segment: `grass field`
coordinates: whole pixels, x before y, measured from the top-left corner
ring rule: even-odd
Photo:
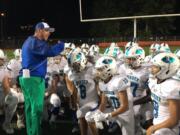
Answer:
[[[13,52],[15,50],[11,49],[6,49],[5,52],[6,56],[7,54],[8,59],[10,59],[14,57]],[[180,46],[170,46],[170,47],[173,53],[176,49],[180,49]],[[146,53],[147,56],[149,53],[149,47],[144,47],[144,49]],[[102,53],[103,53],[105,48],[101,48],[100,51]],[[124,49],[122,48],[121,48],[122,50]]]

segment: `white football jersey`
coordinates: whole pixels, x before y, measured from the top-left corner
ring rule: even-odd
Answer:
[[[7,71],[8,69],[9,75],[10,73],[12,78],[17,78],[18,74],[19,76],[19,71],[21,70],[22,66],[21,61],[20,61],[16,59],[12,59],[7,63],[6,67]]]
[[[53,74],[57,73],[58,75],[59,71],[59,66],[60,65],[56,64],[50,63],[52,64],[49,64],[47,68],[47,72],[45,78],[45,87],[48,88],[51,84],[53,78]]]
[[[5,67],[0,67],[0,81],[2,84],[2,81],[4,77],[4,76],[9,75],[9,74]]]
[[[151,96],[153,101],[154,107],[154,112],[153,110],[154,116],[153,123],[156,124],[158,124],[168,119],[170,114],[168,106],[168,99],[180,100],[180,81],[173,79],[168,79],[163,82],[159,84],[156,83],[158,82],[154,79],[149,78],[149,87],[151,91]]]
[[[67,64],[68,64],[66,59],[63,57],[62,56],[59,66],[59,71],[60,73],[64,73],[64,69]]]
[[[68,74],[71,70],[71,68],[67,65],[69,64],[65,65],[64,70],[64,74],[68,75]]]
[[[12,81],[11,79],[12,84],[16,84],[17,79],[16,81],[17,75],[12,72],[13,71],[7,70],[8,69],[4,66],[1,66],[0,69],[0,91],[2,92],[3,91],[2,86],[2,82],[4,77],[7,76],[12,79]]]
[[[0,69],[0,106],[4,105],[4,96],[5,96],[3,91],[2,84],[3,78],[6,76],[10,78],[11,78],[11,83],[12,85],[16,84],[17,80],[16,77],[17,79],[17,72],[15,73],[14,74],[13,70],[9,70],[8,71],[7,66],[1,66]]]
[[[12,70],[8,70],[7,67],[3,67],[5,66],[1,67],[0,68],[0,81],[1,83],[3,79],[6,75],[7,76],[12,79],[15,78],[16,79],[18,75],[16,70],[15,72],[17,73],[12,72],[14,71]]]
[[[126,71],[127,77],[131,83],[131,91],[133,95],[134,99],[134,101],[143,97],[146,96],[146,92],[145,90],[147,89],[147,85],[149,77],[149,72],[147,68],[141,67],[137,69],[131,69],[127,68]]]
[[[67,60],[63,57],[62,56],[59,66],[58,64],[59,68],[59,72],[60,76],[59,77],[58,88],[57,92],[58,90],[58,95],[64,94],[62,95],[66,96],[68,95],[69,97],[69,91],[67,89],[66,84],[64,78],[64,69],[68,63],[67,64]]]
[[[117,71],[119,75],[123,75],[122,76],[126,75],[127,66],[126,68],[125,64],[119,63],[117,63],[118,71]]]
[[[59,68],[60,70],[59,65],[60,64],[54,64],[50,66],[51,70],[51,73],[55,72],[59,73]]]
[[[51,65],[53,64],[49,65],[48,64],[47,71],[45,78],[45,86],[47,89],[50,85],[52,79],[52,75],[53,69]]]
[[[99,89],[104,93],[105,93],[106,96],[110,102],[113,108],[115,109],[119,108],[121,103],[119,102],[118,95],[119,92],[127,90],[128,99],[129,103],[129,110],[122,114],[123,115],[128,115],[130,110],[132,110],[132,95],[129,89],[130,85],[130,83],[126,77],[125,76],[123,77],[119,75],[117,75],[113,77],[112,78],[108,83],[100,82],[99,83]]]
[[[72,81],[73,81],[74,84],[78,91],[79,101],[79,103],[80,107],[90,102],[98,102],[98,96],[95,85],[93,73],[94,68],[93,68],[92,64],[88,63],[85,69],[79,73],[76,73],[72,71],[74,70],[70,70],[68,74],[68,78]]]

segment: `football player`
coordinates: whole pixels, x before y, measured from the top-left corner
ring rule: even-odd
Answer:
[[[99,81],[98,85],[102,95],[101,96],[101,102],[99,108],[96,112],[92,113],[89,112],[86,116],[86,119],[93,120],[97,123],[104,121],[105,122],[110,121],[112,120],[117,122],[121,129],[122,134],[125,135],[134,135],[134,120],[133,107],[132,102],[129,102],[132,97],[132,93],[130,91],[130,84],[126,76],[122,76],[118,74],[117,68],[117,64],[114,58],[107,56],[103,56],[97,60],[95,67],[96,71],[95,70],[96,76],[98,79],[99,77]],[[106,104],[108,100],[111,104],[111,110],[106,110]],[[91,118],[93,117],[94,119]]]
[[[151,44],[151,45],[149,49],[149,55],[145,57],[144,62],[148,63],[149,62],[150,62],[153,57],[158,53],[160,48],[160,44],[156,43],[155,43]]]
[[[1,75],[2,75],[2,79],[1,81],[3,90],[4,98],[4,102],[3,102],[5,106],[4,108],[5,112],[5,120],[3,124],[3,128],[7,134],[13,134],[14,132],[13,128],[11,126],[11,121],[13,117],[16,110],[17,108],[17,126],[20,130],[20,128],[24,128],[24,115],[23,110],[24,110],[23,106],[24,102],[24,97],[21,91],[19,86],[18,85],[18,81],[17,77],[21,68],[21,64],[19,63],[18,65],[15,59],[12,59],[7,65],[6,69],[4,71]]]
[[[153,101],[154,110],[153,113],[154,113],[153,124],[151,127],[149,127],[146,134],[149,135],[179,135],[179,129],[178,125],[180,110],[179,111],[180,92],[179,87],[180,89],[180,81],[173,78],[172,78],[176,73],[179,67],[179,60],[175,54],[169,53],[161,53],[157,55],[152,59],[151,75],[152,74],[149,79],[149,84],[148,84],[151,91],[151,97]]]
[[[84,54],[81,50],[81,49],[78,48],[73,51],[72,51],[68,57],[68,64],[70,68],[70,69],[67,75],[69,80],[67,82],[66,80],[68,89],[71,89],[72,93],[73,91],[77,91],[77,97],[74,101],[77,105],[77,117],[79,121],[80,127],[81,135],[87,135],[88,129],[88,125],[85,119],[85,116],[88,111],[93,111],[97,109],[99,100],[98,95],[96,89],[93,73],[93,66],[87,60]],[[94,124],[90,124],[89,126],[91,130],[92,134],[97,135],[97,131],[95,126]]]
[[[143,130],[144,131],[141,127],[142,124],[144,128],[146,128],[152,124],[152,120],[153,116],[152,111],[152,105],[150,97],[150,91],[148,88],[147,84],[149,76],[149,73],[148,68],[147,68],[143,66],[142,65],[144,61],[145,55],[144,49],[138,46],[134,46],[126,50],[125,55],[126,73],[127,77],[131,84],[131,91],[133,95],[134,104],[135,122],[135,134],[143,134]]]

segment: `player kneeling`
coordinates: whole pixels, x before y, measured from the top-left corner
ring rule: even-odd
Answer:
[[[5,120],[3,124],[3,128],[6,132],[8,134],[13,134],[14,132],[14,130],[12,126],[11,127],[11,122],[16,110],[17,110],[17,128],[19,128],[20,129],[25,127],[24,122],[24,113],[23,115],[24,110],[23,106],[24,102],[24,97],[18,85],[18,81],[17,76],[19,72],[20,67],[21,66],[17,64],[15,60],[12,60],[8,63],[6,71],[5,69],[4,71],[4,75],[3,76],[2,83],[4,98],[4,102],[5,108],[4,106],[5,114]]]
[[[149,79],[149,87],[151,91],[151,97],[153,101],[154,109],[154,113],[153,126],[149,127],[146,134],[149,135],[179,135],[179,128],[178,126],[180,110],[179,108],[180,98],[180,81],[173,78],[172,78],[176,73],[179,67],[179,61],[175,54],[169,53],[162,53],[157,55],[152,59],[152,63],[151,72],[152,76]]]
[[[86,115],[86,120],[90,122],[95,121],[97,127],[102,128],[100,122],[105,122],[109,121],[114,120],[117,122],[121,129],[123,135],[134,135],[134,123],[133,104],[131,99],[132,95],[130,91],[130,84],[126,76],[121,76],[117,74],[117,66],[116,61],[112,57],[104,56],[97,60],[95,67],[96,69],[96,77],[99,78],[99,88],[102,93],[101,98],[101,102],[99,108],[100,109],[93,113],[89,112]],[[110,101],[112,109],[109,113],[105,113],[106,111],[105,109],[107,101]]]
[[[45,108],[48,110],[44,110],[48,112],[48,119],[50,124],[53,124],[56,120],[59,113],[60,108],[61,104],[61,102],[60,98],[57,93],[58,85],[57,87],[59,79],[59,74],[57,72],[53,72],[50,80],[49,81],[50,84],[45,93]]]
[[[77,117],[79,121],[80,125],[81,135],[87,135],[88,131],[88,127],[87,123],[85,119],[85,114],[89,111],[95,111],[93,110],[97,109],[99,100],[94,79],[93,73],[94,68],[91,63],[88,62],[86,56],[85,58],[85,54],[78,48],[73,51],[72,51],[68,57],[68,65],[70,68],[67,75],[68,76],[67,85],[68,89],[72,91],[72,93],[76,92],[76,97],[74,101],[75,104],[77,104]],[[89,125],[93,135],[97,135],[98,134],[94,125],[92,124]]]

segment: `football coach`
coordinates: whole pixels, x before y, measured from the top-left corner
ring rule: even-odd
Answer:
[[[20,76],[19,79],[22,91],[24,96],[25,102],[25,110],[27,135],[41,135],[41,125],[43,109],[44,100],[45,84],[45,77],[47,69],[47,58],[59,55],[64,49],[64,43],[60,42],[52,46],[48,45],[47,41],[51,33],[55,31],[55,29],[50,27],[46,22],[40,22],[36,24],[35,29],[34,35],[27,38],[23,44],[22,49],[22,68],[20,72]]]

